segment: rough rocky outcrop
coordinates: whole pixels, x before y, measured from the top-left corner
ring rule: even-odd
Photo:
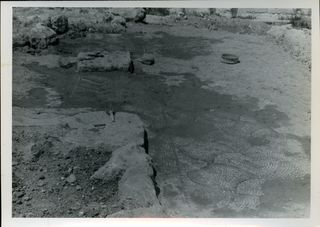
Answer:
[[[111,24],[114,25],[119,25],[126,26],[126,19],[124,17],[120,16],[116,16],[112,19]]]
[[[142,8],[115,8],[111,10],[114,15],[118,15],[124,18],[125,18],[126,21],[143,22],[146,16],[146,10]]]
[[[111,52],[103,51],[101,52],[83,52],[79,53],[77,59],[78,59],[77,66],[78,71],[86,72],[97,71],[131,71],[131,68],[133,64],[131,58],[130,53],[126,51],[117,51]]]
[[[18,26],[13,33],[13,47],[19,47],[28,46],[35,49],[44,49],[48,47],[48,45],[57,44],[58,40],[56,32],[51,29],[48,27],[43,25],[43,23],[38,23],[32,27],[28,27]]]
[[[37,25],[30,30],[26,36],[28,37],[29,46],[36,49],[44,49],[48,47],[48,45],[55,44],[58,42],[58,39],[56,34],[55,31],[54,31],[48,27],[45,26],[40,23],[38,23]],[[23,37],[24,37],[23,33],[22,36]]]
[[[67,32],[69,27],[68,20],[68,18],[67,17],[63,15],[59,15],[59,16],[50,17],[48,23],[48,27],[52,28],[57,34],[61,34]]]

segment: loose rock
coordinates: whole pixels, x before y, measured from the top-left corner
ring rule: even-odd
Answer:
[[[16,194],[18,198],[22,198],[25,194],[24,192],[17,192]]]
[[[73,174],[69,175],[66,179],[66,181],[70,183],[74,183],[76,180],[76,176]]]
[[[114,17],[112,13],[108,12],[107,11],[103,19],[104,22],[111,22],[112,21]]]
[[[40,187],[44,186],[46,184],[47,183],[42,180],[38,181],[38,184],[36,184]]]
[[[82,187],[78,185],[76,186],[76,190],[78,190],[78,191],[82,189]]]
[[[41,141],[40,141],[32,146],[31,149],[31,157],[32,161],[37,161],[44,152],[49,150],[53,145],[52,141],[43,139],[45,140]]]
[[[49,23],[49,27],[53,29],[57,34],[61,34],[67,32],[69,27],[68,23],[68,19],[67,17],[63,15],[58,15],[60,16],[55,16],[51,18],[50,19]]]
[[[27,213],[25,217],[33,217],[35,215],[31,212]]]
[[[84,212],[83,211],[79,211],[78,216],[80,217],[84,216]]]
[[[28,201],[32,199],[31,197],[26,196],[25,198],[24,196],[24,201]]]
[[[126,22],[125,18],[124,18],[120,16],[116,16],[116,18],[115,16],[111,22],[112,25],[117,24],[119,24],[123,26],[126,26]]]
[[[48,45],[55,44],[58,42],[58,39],[56,35],[55,31],[54,31],[48,27],[44,26],[43,25],[39,23],[28,32],[30,33],[27,34],[30,47],[37,49],[44,49],[48,47]]]
[[[22,203],[21,199],[20,201],[19,199],[16,203],[19,205],[23,204]]]

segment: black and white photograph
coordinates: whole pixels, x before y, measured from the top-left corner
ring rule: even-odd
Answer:
[[[311,118],[312,20],[313,8],[235,8],[189,7],[185,8],[181,7],[66,7],[12,7],[12,99],[11,162],[11,206],[12,218],[275,218],[310,218],[311,200]]]

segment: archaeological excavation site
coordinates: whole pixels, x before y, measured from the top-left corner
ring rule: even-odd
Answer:
[[[119,8],[14,7],[12,23],[12,217],[106,218],[127,217],[193,218],[306,218],[310,215],[311,61],[311,9],[241,8]]]

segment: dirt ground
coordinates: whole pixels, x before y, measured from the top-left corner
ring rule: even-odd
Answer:
[[[13,217],[105,217],[124,209],[119,202],[117,192],[118,180],[117,176],[111,181],[93,181],[88,178],[109,159],[113,150],[134,133],[132,140],[137,139],[142,126],[148,131],[149,154],[152,158],[156,174],[155,180],[159,188],[158,200],[161,205],[161,214],[170,217],[305,217],[309,216],[310,196],[310,72],[307,66],[299,61],[265,35],[236,33],[177,23],[172,26],[131,23],[124,34],[106,34],[94,33],[77,39],[63,38],[57,46],[52,46],[36,55],[31,55],[19,48],[13,55]],[[113,108],[116,113],[124,113],[136,115],[142,122],[134,117],[134,126],[116,145],[110,146],[110,142],[94,141],[96,133],[87,139],[87,134],[74,134],[75,141],[71,142],[67,139],[72,127],[58,123],[56,128],[51,125],[40,125],[41,115],[45,114],[44,121],[69,118],[79,113],[106,111],[106,106]],[[82,51],[96,51],[103,50],[127,50],[131,52],[136,71],[132,74],[124,72],[76,72],[76,66],[65,69],[58,66],[59,56],[75,57]],[[221,56],[224,52],[239,55],[240,63],[233,65],[221,63]],[[141,64],[136,60],[145,53],[152,53],[155,57],[155,64],[151,66]],[[121,129],[115,137],[122,135]],[[27,149],[32,156],[26,155]]]

